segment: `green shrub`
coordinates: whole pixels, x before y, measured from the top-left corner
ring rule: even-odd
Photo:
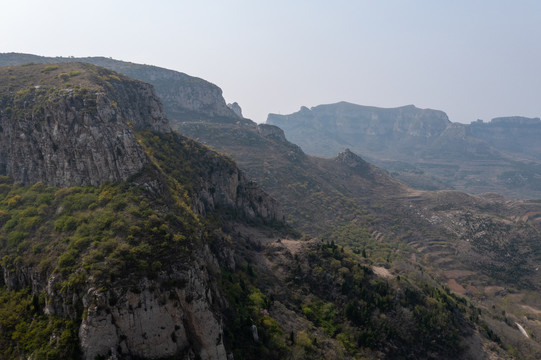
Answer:
[[[60,67],[57,65],[48,65],[44,67],[41,71],[43,73],[48,73],[58,69]]]
[[[22,243],[29,234],[25,232],[21,231],[14,231],[10,233],[9,232],[7,245],[10,247],[13,247]]]
[[[54,230],[58,232],[71,232],[75,230],[77,228],[79,221],[78,219],[72,216],[65,215],[57,219],[54,223]]]

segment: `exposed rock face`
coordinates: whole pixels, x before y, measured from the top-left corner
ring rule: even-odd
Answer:
[[[193,359],[196,353],[202,360],[227,359],[223,338],[223,326],[220,312],[226,305],[220,294],[214,277],[220,270],[215,257],[205,245],[192,253],[188,261],[175,263],[155,280],[138,279],[132,287],[119,286],[105,291],[92,287],[81,293],[59,291],[58,279],[54,276],[45,281],[36,269],[28,268],[13,271],[3,268],[4,282],[9,289],[17,289],[31,286],[34,294],[44,290],[48,293],[44,313],[76,319],[77,315],[76,305],[81,304],[86,309],[79,331],[80,344],[84,359],[90,360],[109,354],[120,358],[159,359],[171,357],[182,359]],[[174,287],[163,285],[172,283],[179,284]]]
[[[287,141],[283,130],[277,126],[265,124],[260,124],[258,125],[257,126],[257,130],[260,135],[265,138],[270,138],[285,142]]]
[[[541,166],[539,160],[541,153],[541,121],[537,118],[511,117],[497,118],[486,124],[481,120],[468,124],[451,123],[444,112],[427,109],[419,109],[411,105],[390,109],[362,106],[342,102],[334,104],[316,106],[310,109],[303,107],[296,113],[285,115],[268,114],[267,124],[280,125],[289,140],[300,145],[307,153],[331,158],[346,147],[387,171],[396,178],[416,188],[429,190],[442,189],[451,189],[477,193],[496,192],[512,198],[539,198],[541,194]]]
[[[154,175],[153,171],[141,172],[142,167],[150,161],[142,146],[144,134],[133,130],[152,130],[151,135],[189,141],[199,157],[183,159],[197,172],[193,181],[193,206],[201,214],[225,208],[241,218],[266,222],[283,221],[283,216],[277,203],[239,170],[234,162],[176,134],[157,134],[171,131],[150,85],[130,80],[109,71],[85,64],[64,64],[47,68],[42,65],[27,66],[22,69],[0,69],[0,78],[7,77],[6,81],[0,81],[0,161],[2,172],[24,183],[44,182],[51,185],[64,186],[118,182],[128,179],[148,190],[150,197],[164,196],[166,186],[165,172]],[[66,289],[63,274],[46,274],[30,266],[24,267],[17,265],[0,267],[6,287],[12,290],[31,287],[33,294],[46,294],[44,313],[64,317],[76,321],[82,318],[78,333],[83,358],[91,360],[100,357],[142,359],[160,359],[167,358],[215,360],[228,358],[224,344],[222,314],[227,305],[218,287],[220,268],[215,256],[209,249],[202,235],[195,231],[200,240],[183,259],[164,259],[163,271],[151,279],[133,276],[110,282],[106,288],[90,277],[75,288]],[[24,82],[17,87],[9,82],[9,76],[16,76],[19,70],[31,75],[34,86]],[[234,270],[235,264],[232,247],[220,248],[220,256],[229,257],[227,267]],[[64,79],[70,72],[77,87],[63,87]]]
[[[267,124],[276,125],[283,129],[291,141],[300,145],[308,153],[332,157],[346,146],[358,148],[357,144],[361,141],[364,145],[362,153],[371,155],[375,151],[384,151],[388,148],[398,148],[408,145],[423,144],[430,138],[437,137],[447,126],[449,122],[446,114],[440,111],[428,109],[418,109],[412,105],[396,108],[387,109],[357,105],[345,102],[334,104],[317,106],[310,109],[303,107],[296,113],[288,115],[269,114]],[[303,135],[300,134],[301,128]]]
[[[344,164],[351,168],[356,169],[361,169],[365,168],[369,166],[369,164],[360,157],[355,154],[351,152],[349,148],[346,148],[343,152],[339,153],[335,160]]]
[[[196,211],[201,214],[221,208],[229,209],[251,220],[261,219],[265,222],[274,222],[272,221],[284,222],[284,216],[281,210],[279,203],[265,192],[254,182],[249,180],[245,174],[237,168],[233,162],[228,162],[218,158],[210,158],[204,161],[210,165],[207,168],[207,172],[201,176],[199,195],[194,204]]]
[[[488,124],[481,121],[471,123],[468,127],[468,134],[482,140],[499,149],[509,153],[515,153],[521,157],[525,157],[532,161],[538,162],[541,155],[541,143],[539,139],[541,136],[541,120],[538,118],[530,118],[516,116],[512,117],[502,117],[492,119]]]
[[[530,118],[518,116],[512,116],[510,117],[500,117],[494,118],[491,120],[491,124],[496,125],[541,125],[541,119],[539,118]]]
[[[0,55],[0,66],[9,65],[20,65],[31,62],[48,63],[54,63],[80,61],[108,68],[135,79],[143,81],[153,85],[159,98],[160,98],[172,124],[188,119],[195,119],[201,116],[210,117],[220,117],[236,119],[240,118],[234,111],[227,106],[222,94],[222,90],[217,86],[205,80],[182,73],[154,66],[136,64],[103,57],[70,58],[54,57],[44,57],[26,54],[8,53]]]
[[[172,281],[185,284],[183,288],[177,287],[165,290],[159,282],[142,279],[133,290],[111,290],[103,293],[96,289],[89,289],[87,294],[83,297],[83,303],[88,312],[79,329],[79,336],[85,359],[93,359],[97,356],[109,353],[122,358],[129,357],[133,358],[160,359],[173,356],[180,359],[192,359],[196,353],[203,360],[226,359],[227,357],[223,341],[222,321],[218,311],[223,304],[218,291],[206,268],[215,273],[219,271],[217,263],[206,247],[191,258],[199,260],[189,266],[185,265],[171,269],[162,281]]]
[[[154,95],[152,87],[139,81],[121,80],[109,83],[110,88],[102,88],[91,85],[86,88],[59,88],[55,86],[23,87],[14,91],[4,90],[1,95],[0,132],[0,174],[7,175],[22,183],[34,183],[40,180],[47,184],[62,187],[91,184],[96,185],[106,182],[120,182],[138,172],[147,161],[142,148],[138,143],[132,129],[147,129],[157,131],[170,131],[159,101]],[[34,67],[38,70],[44,66],[36,65],[31,67],[15,68],[9,71],[4,68],[0,75],[2,81],[9,82],[5,77],[29,71]],[[71,64],[68,71],[88,71],[87,67],[80,64]]]
[[[227,105],[239,118],[243,118],[241,106],[236,102],[233,103],[228,103]]]

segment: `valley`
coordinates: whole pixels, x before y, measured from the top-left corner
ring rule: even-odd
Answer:
[[[113,356],[121,358],[244,359],[380,358],[473,359],[538,359],[541,353],[541,305],[539,298],[541,251],[541,202],[516,199],[521,194],[535,194],[536,164],[536,147],[527,145],[519,162],[517,145],[506,139],[490,146],[471,128],[450,123],[444,113],[407,107],[399,109],[399,123],[391,110],[384,114],[382,126],[375,119],[370,133],[387,135],[391,128],[408,134],[409,138],[393,134],[391,140],[366,135],[365,153],[352,139],[338,138],[328,129],[316,132],[317,121],[300,125],[302,134],[313,136],[295,141],[288,125],[257,124],[228,108],[217,85],[170,70],[100,58],[46,58],[21,54],[0,54],[2,99],[0,143],[2,181],[0,207],[3,283],[0,299],[0,330],[6,359],[23,355],[91,358]],[[33,311],[12,323],[3,315],[12,310],[15,297]],[[501,190],[504,173],[526,179],[522,184],[497,193],[467,194]],[[24,325],[45,339],[59,338],[55,343],[33,343],[19,333]],[[536,120],[506,119],[476,126],[529,124],[536,131]],[[457,153],[476,153],[476,161],[456,167]],[[370,161],[396,166],[382,171]],[[420,162],[409,157],[413,153],[423,154]],[[409,177],[417,189],[400,181]],[[475,181],[480,173],[487,185]],[[461,146],[446,139],[462,139]],[[300,115],[317,111],[303,108]],[[491,139],[502,133],[492,129]],[[378,114],[377,107],[363,110]],[[461,183],[448,180],[464,176]],[[357,107],[341,104],[353,112]],[[414,143],[415,151],[405,150]]]

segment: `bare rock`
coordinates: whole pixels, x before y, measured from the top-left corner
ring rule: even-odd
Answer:
[[[47,184],[62,187],[124,181],[141,170],[147,159],[134,134],[134,129],[166,132],[170,131],[169,125],[151,86],[138,81],[118,77],[108,70],[103,69],[112,80],[106,83],[92,82],[85,87],[59,88],[59,84],[47,83],[47,79],[37,77],[33,83],[46,83],[42,85],[27,86],[24,82],[20,90],[9,88],[0,93],[0,174],[7,175],[21,183],[33,183],[41,181]],[[24,71],[32,71],[31,67],[22,67],[0,72],[0,79],[7,77],[24,76]],[[71,72],[75,68],[84,75],[97,69],[85,64],[65,64]],[[37,74],[42,65],[35,65]]]

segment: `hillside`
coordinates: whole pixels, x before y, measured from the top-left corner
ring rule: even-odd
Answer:
[[[457,293],[472,299],[486,311],[486,320],[506,345],[521,350],[529,348],[519,355],[528,358],[536,358],[540,348],[536,341],[521,338],[511,319],[522,322],[526,321],[531,332],[538,333],[541,329],[536,322],[538,305],[533,294],[538,291],[539,273],[534,269],[541,258],[539,242],[541,234],[538,219],[541,210],[537,202],[510,201],[494,195],[474,196],[454,191],[427,192],[410,189],[347,149],[331,160],[307,155],[297,146],[287,141],[282,130],[273,125],[221,122],[212,120],[207,121],[186,121],[179,127],[179,131],[232,156],[263,188],[280,201],[289,222],[305,232],[338,245],[346,245],[359,253],[367,254],[375,264],[400,274],[404,266],[419,266]],[[525,310],[529,308],[527,318],[522,318]],[[501,310],[506,310],[506,316],[502,317]]]
[[[250,183],[231,161],[171,132],[160,104],[149,85],[128,79],[119,74],[89,65],[71,63],[1,68],[1,146],[6,164],[2,178],[1,225],[3,287],[1,325],[3,358],[16,358],[25,354],[38,358],[63,356],[90,359],[113,352],[123,357],[162,358],[166,356],[195,354],[205,359],[226,358],[223,339],[223,320],[219,310],[225,307],[215,274],[219,269],[215,256],[209,249],[209,242],[219,233],[210,234],[201,215],[221,209],[247,221],[280,224],[282,220],[276,202]],[[25,310],[16,306],[31,301],[31,312],[10,318],[6,314]],[[164,162],[165,150],[185,155],[172,162]],[[20,153],[31,146],[24,158]]]
[[[232,160],[170,130],[158,100],[147,85],[102,68],[83,64],[65,63],[1,68],[0,144],[7,160],[0,181],[0,248],[2,279],[0,290],[0,346],[2,358],[109,358],[148,359],[167,358],[234,359],[386,358],[477,358],[481,356],[507,356],[486,323],[479,318],[473,305],[455,296],[414,267],[406,267],[393,275],[376,266],[371,256],[342,248],[333,243],[303,237],[285,224],[278,203],[245,176]],[[336,159],[336,166],[365,177],[372,184],[385,174],[347,151]],[[277,129],[262,126],[262,132],[271,138]],[[18,154],[33,143],[33,151],[18,159]],[[84,138],[100,155],[82,145]],[[124,167],[132,158],[139,159],[135,166]],[[115,171],[124,176],[110,178]]]
[[[537,323],[538,305],[534,295],[536,281],[531,270],[538,261],[536,251],[521,254],[508,261],[509,249],[528,249],[537,243],[537,203],[506,202],[496,197],[481,198],[465,196],[459,193],[428,193],[411,191],[372,166],[373,171],[383,177],[369,179],[363,160],[347,161],[352,167],[337,161],[316,158],[305,155],[298,146],[287,142],[282,131],[275,127],[255,124],[237,117],[216,117],[200,113],[185,112],[179,121],[172,121],[173,126],[182,132],[233,156],[244,170],[282,203],[287,220],[311,234],[317,234],[327,241],[350,245],[354,251],[367,256],[375,264],[386,267],[403,278],[410,271],[409,263],[428,266],[423,269],[458,293],[469,297],[486,312],[483,318],[485,335],[490,333],[518,356],[535,359],[539,350],[535,340],[523,338],[513,321],[522,323],[530,334],[540,332]],[[415,176],[420,170],[403,162],[398,164]],[[180,112],[184,109],[182,102],[168,102]],[[473,235],[480,240],[474,248],[469,245]],[[336,160],[351,158],[349,151]],[[484,254],[479,265],[476,260],[477,254]],[[462,127],[452,131],[459,138]],[[214,99],[218,105],[223,102],[223,97]],[[432,184],[441,185],[436,179],[430,178]],[[256,245],[259,250],[266,249],[265,245]],[[461,224],[470,224],[463,229]]]
[[[537,140],[541,132],[541,120],[517,117],[495,119],[489,123],[477,121],[469,125],[451,123],[443,112],[427,109],[417,109],[413,105],[391,109],[370,107],[341,102],[334,104],[316,106],[310,109],[303,107],[296,113],[285,115],[269,114],[267,123],[278,126],[283,129],[288,139],[310,154],[333,157],[346,146],[389,172],[395,177],[417,188],[430,190],[452,189],[475,193],[496,192],[511,198],[532,199],[541,197],[539,158],[541,154]]]
[[[101,57],[86,57],[82,58],[64,57],[44,57],[30,54],[8,53],[0,53],[0,66],[19,65],[31,63],[43,63],[84,62],[111,69],[134,79],[140,80],[153,85],[156,92],[162,103],[169,120],[173,125],[181,118],[189,117],[196,118],[200,116],[225,119],[230,118],[240,120],[233,110],[228,107],[222,97],[222,90],[215,85],[205,80],[182,73],[154,66],[138,64]]]

